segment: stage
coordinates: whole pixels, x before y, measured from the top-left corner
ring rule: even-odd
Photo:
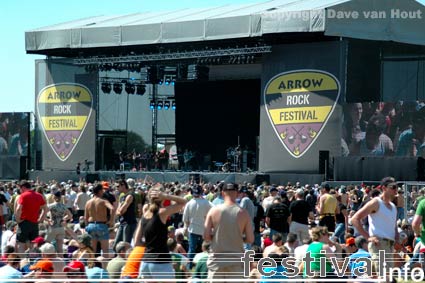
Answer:
[[[46,170],[42,171],[32,171],[28,172],[28,178],[34,180],[38,179],[44,182],[55,180],[60,182],[70,180],[77,181],[81,178],[90,182],[97,180],[105,180],[109,181],[121,178],[132,178],[136,180],[143,180],[148,176],[155,181],[160,182],[173,182],[186,183],[192,180],[198,181],[202,181],[206,183],[215,183],[220,181],[240,183],[246,182],[260,185],[264,182],[277,185],[286,184],[289,182],[294,183],[298,181],[302,184],[319,184],[324,181],[324,176],[320,174],[306,174],[284,173],[263,173],[259,172],[243,173],[233,172],[229,173],[219,172],[207,172],[193,171],[189,172],[169,171],[101,171],[83,172],[78,176],[75,171],[65,170]]]

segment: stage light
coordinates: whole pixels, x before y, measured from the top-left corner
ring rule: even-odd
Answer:
[[[109,94],[111,91],[111,84],[106,82],[103,82],[101,85],[101,89],[103,93]]]
[[[171,85],[174,86],[175,84],[175,79],[174,79],[171,81]]]
[[[171,101],[167,100],[165,101],[164,102],[164,110],[168,110],[170,107],[170,102]]]
[[[172,103],[171,109],[172,107],[172,110],[176,110],[176,103],[174,100]]]
[[[161,79],[158,80],[158,85],[162,85],[163,84],[163,80]]]
[[[155,107],[155,103],[154,100],[151,100],[150,103],[150,108],[152,111]]]
[[[165,85],[169,85],[171,82],[171,80],[167,78],[165,81]]]
[[[114,83],[113,85],[113,89],[116,94],[121,94],[122,92],[122,84],[120,83]]]
[[[163,102],[164,101],[158,101],[157,104],[157,109],[160,110],[162,109],[164,105]]]
[[[140,84],[136,86],[136,94],[139,95],[144,95],[146,91],[146,86],[142,84]]]
[[[135,92],[135,88],[134,84],[127,82],[125,85],[125,91],[129,94],[134,94]]]

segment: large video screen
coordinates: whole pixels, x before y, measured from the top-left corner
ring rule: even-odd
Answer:
[[[0,113],[0,155],[4,156],[11,155],[28,156],[29,132],[30,118],[29,113],[25,112],[21,112],[17,113]]]
[[[399,102],[368,102],[347,104],[343,106],[344,118],[342,128],[342,156],[421,156],[425,158],[425,102],[422,101],[410,102],[397,101]]]

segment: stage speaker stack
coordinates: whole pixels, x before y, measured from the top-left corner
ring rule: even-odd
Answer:
[[[421,157],[418,157],[417,160],[417,181],[425,181],[425,159]]]
[[[99,174],[95,173],[89,173],[85,176],[87,177],[85,178],[87,183],[94,183],[96,181],[100,181]]]
[[[319,174],[321,174],[325,176],[325,180],[328,180],[329,174],[329,167],[330,169],[329,162],[329,151],[319,151]]]

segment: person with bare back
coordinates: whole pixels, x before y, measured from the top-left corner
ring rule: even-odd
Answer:
[[[109,225],[114,225],[114,207],[109,201],[102,198],[104,191],[102,184],[97,184],[93,190],[93,198],[89,200],[86,204],[85,209],[85,213],[84,217],[86,224],[86,231],[92,238],[92,247],[95,251],[97,246],[98,241],[100,241],[102,251],[105,258],[109,257],[108,251],[109,231]],[[111,216],[109,222],[107,216],[107,212],[109,210]]]

